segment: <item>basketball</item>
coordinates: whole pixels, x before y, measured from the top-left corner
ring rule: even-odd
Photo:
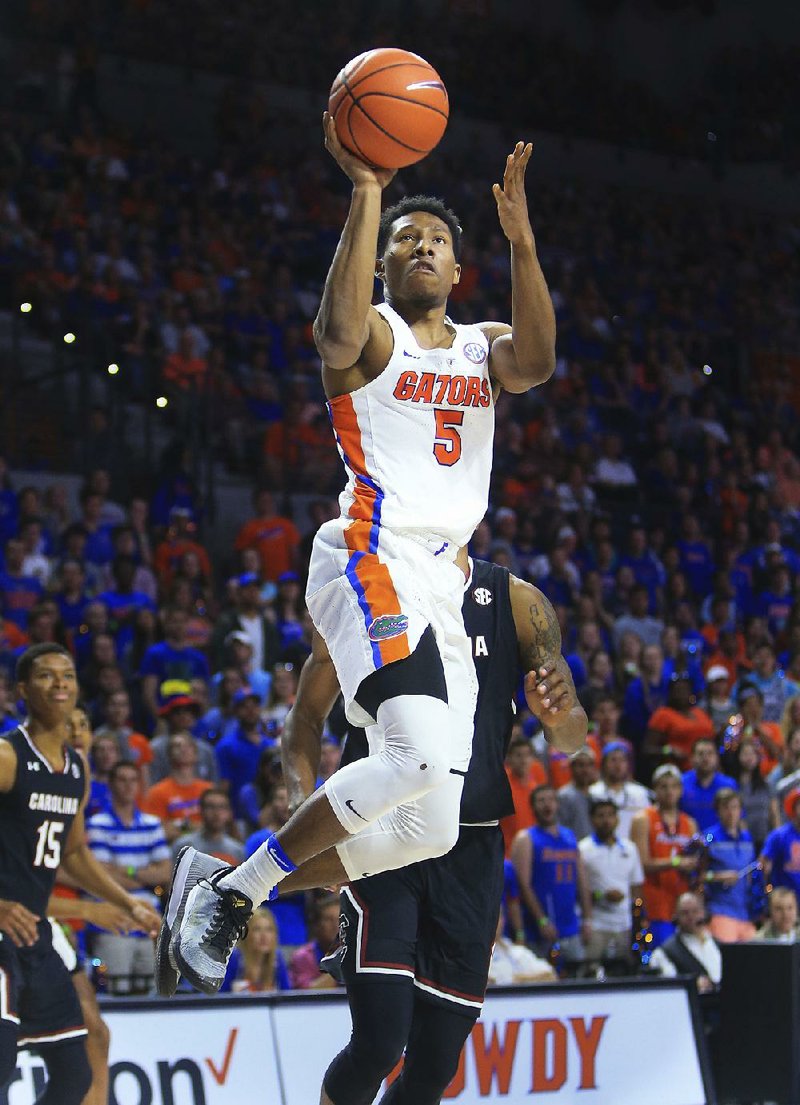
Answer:
[[[421,160],[438,144],[446,127],[449,114],[448,96],[442,79],[429,63],[416,54],[397,48],[380,48],[363,53],[350,61],[339,73],[333,83],[329,97],[329,111],[334,120],[339,139],[346,148],[372,166],[387,169],[399,169]]]

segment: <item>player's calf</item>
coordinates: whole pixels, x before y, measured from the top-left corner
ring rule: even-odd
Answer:
[[[353,1031],[350,1042],[334,1059],[326,1072],[323,1084],[324,1092],[335,1105],[371,1105],[383,1081],[394,1068],[402,1055],[409,1032],[414,1002],[413,981],[409,979],[351,987],[348,995],[353,1019]]]

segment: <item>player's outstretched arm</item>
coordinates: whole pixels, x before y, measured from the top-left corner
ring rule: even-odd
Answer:
[[[63,898],[53,895],[47,904],[47,915],[58,921],[70,921],[75,920],[88,922],[115,934],[124,935],[136,928],[134,921],[126,911],[108,902],[98,902],[86,899]]]
[[[528,706],[542,724],[546,740],[560,751],[571,755],[585,743],[588,730],[588,718],[578,700],[570,670],[561,653],[561,632],[554,608],[542,592],[532,585],[512,576],[510,582],[510,594],[522,667],[525,674],[524,688]]]
[[[121,909],[135,923],[133,927],[154,936],[158,933],[161,918],[150,906],[129,894],[117,883],[92,854],[85,840],[86,832],[82,806],[75,818],[66,841],[62,857],[62,866],[81,888]]]
[[[287,717],[281,741],[282,766],[288,793],[290,813],[294,811],[314,791],[319,767],[322,735],[326,719],[340,692],[338,678],[324,639],[314,629],[312,641],[312,652],[302,669],[295,702]]]
[[[386,328],[371,304],[374,280],[382,191],[395,175],[395,171],[374,169],[344,148],[338,138],[333,118],[326,112],[323,117],[325,146],[353,184],[350,208],[332,264],[327,276],[320,307],[313,328],[315,344],[325,366],[334,370],[345,370],[355,365],[370,340],[373,329],[380,333]],[[382,340],[390,341],[387,333]]]
[[[509,392],[520,393],[549,379],[555,368],[555,350],[556,328],[554,308],[537,255],[535,240],[529,217],[525,186],[525,173],[533,150],[532,143],[517,142],[514,150],[507,158],[502,185],[495,183],[492,190],[496,202],[501,226],[511,245],[512,309],[511,327],[486,322],[481,326],[491,344],[490,369],[493,379]]]

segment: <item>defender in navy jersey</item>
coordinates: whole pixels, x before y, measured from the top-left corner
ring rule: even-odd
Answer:
[[[68,727],[77,696],[77,681],[73,659],[61,645],[41,644],[28,649],[19,659],[16,673],[20,696],[25,700],[29,720],[0,739],[0,1089],[13,1077],[18,1046],[40,1051],[48,1072],[48,1084],[37,1101],[46,1105],[80,1105],[92,1081],[85,1049],[85,1030],[78,999],[66,966],[52,945],[52,930],[45,914],[58,868],[62,866],[82,888],[120,908],[137,927],[155,934],[159,919],[153,911],[126,893],[96,861],[86,846],[83,814],[88,782],[80,754],[68,744]]]
[[[352,882],[342,890],[341,965],[347,986],[353,1022],[351,1043],[335,1058],[325,1077],[321,1101],[330,1105],[368,1105],[406,1048],[404,1069],[382,1100],[393,1105],[434,1105],[457,1070],[460,1052],[482,1007],[503,887],[503,839],[497,822],[513,808],[503,763],[513,721],[513,700],[522,670],[528,706],[542,721],[548,742],[569,748],[585,737],[588,723],[560,650],[560,632],[553,607],[538,590],[495,565],[474,561],[464,590],[463,617],[472,648],[479,685],[471,760],[462,793],[460,835],[448,855]],[[339,690],[335,672],[320,640],[302,673],[297,700],[283,736],[284,768],[294,804],[313,789],[323,722]],[[280,890],[343,882],[346,874],[330,852],[284,879]],[[344,759],[366,755],[373,732],[359,738],[357,729],[349,736]]]

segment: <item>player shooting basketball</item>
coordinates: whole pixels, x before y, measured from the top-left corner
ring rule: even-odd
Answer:
[[[502,388],[518,394],[548,379],[554,368],[555,320],[528,216],[524,182],[532,147],[519,142],[507,159],[503,183],[493,187],[500,223],[511,246],[512,322],[458,326],[447,317],[447,297],[458,279],[461,230],[457,217],[439,200],[415,195],[381,213],[382,194],[394,173],[372,168],[342,147],[330,116],[324,119],[325,146],[353,184],[350,209],[326,283],[314,330],[334,432],[348,476],[339,518],[322,526],[314,541],[307,592],[309,611],[330,652],[352,724],[375,725],[381,736],[372,755],[338,772],[239,868],[214,870],[207,858],[188,851],[179,862],[160,940],[161,955],[173,929],[172,954],[178,968],[199,988],[212,993],[221,984],[232,945],[254,906],[269,897],[281,879],[306,860],[335,845],[348,878],[357,878],[447,853],[457,839],[462,783],[470,761],[477,681],[461,611],[464,576],[454,559],[487,511],[494,431],[494,403]],[[412,800],[420,814],[412,821],[389,812]],[[385,303],[371,306],[375,273],[384,284]],[[388,832],[359,832],[380,818]],[[567,740],[563,751],[575,751],[580,741]]]

